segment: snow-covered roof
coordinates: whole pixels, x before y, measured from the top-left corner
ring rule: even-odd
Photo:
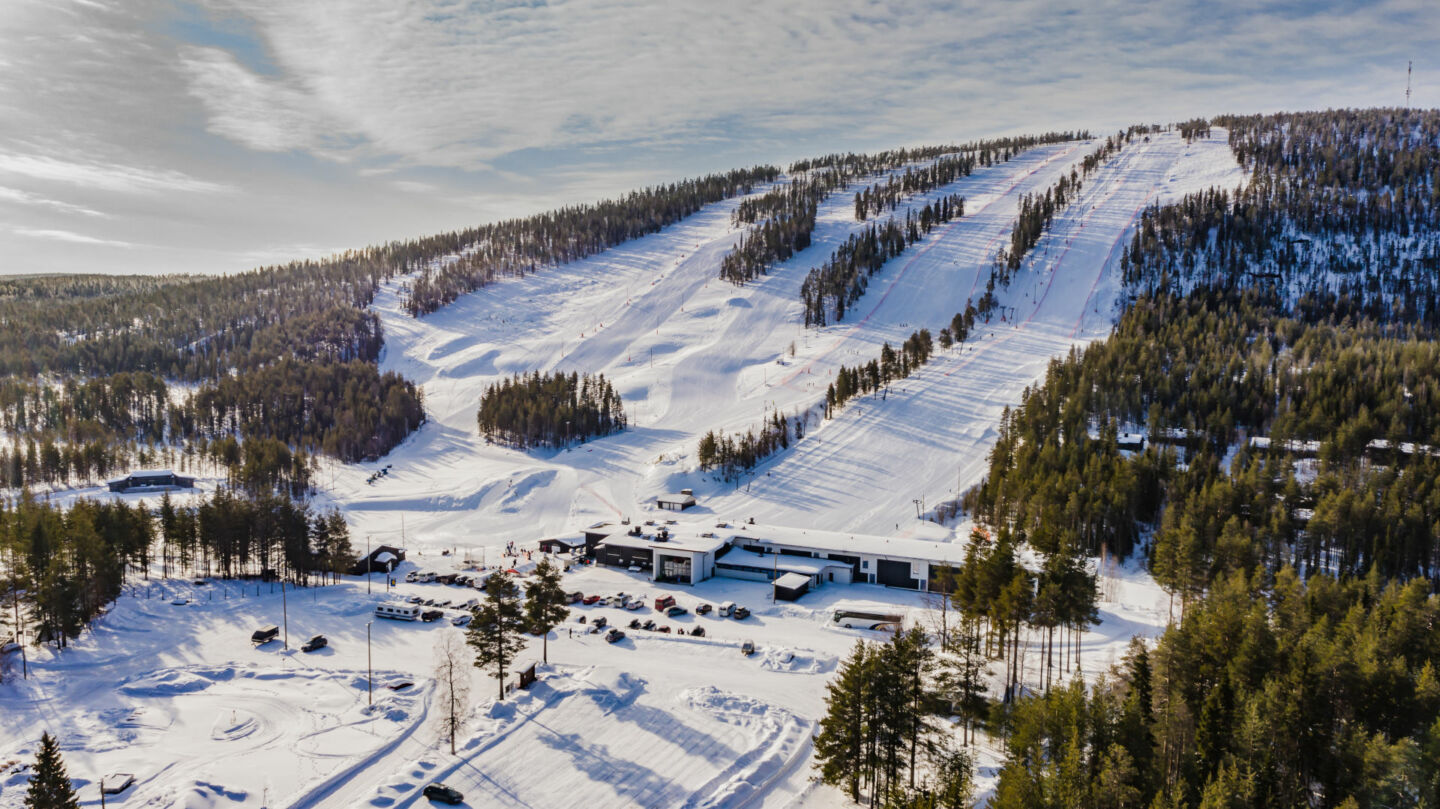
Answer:
[[[760,554],[735,547],[717,561],[718,566],[739,566],[793,572],[810,575],[819,574],[828,568],[849,568],[848,564],[844,562],[781,554]]]
[[[397,560],[397,557],[392,553],[388,551],[383,551],[376,554],[374,560],[378,563],[384,564]]]
[[[693,552],[712,552],[724,546],[728,540],[724,537],[715,536],[689,535],[678,536],[672,533],[669,539],[664,541],[657,540],[654,535],[633,536],[629,534],[616,534],[605,538],[601,544],[614,547],[647,548],[660,551],[671,550]]]
[[[736,534],[733,538],[746,540],[744,544],[755,544],[809,549],[826,552],[891,557],[931,562],[946,562],[957,565],[963,561],[965,549],[962,543],[940,542],[906,538],[772,526],[746,525],[743,534]]]
[[[571,547],[578,547],[586,544],[586,538],[582,535],[568,535],[564,536],[554,537],[541,541],[548,542],[556,542]]]
[[[808,576],[798,573],[790,572],[782,575],[774,580],[775,587],[789,589],[794,589],[807,586],[810,580]]]
[[[695,497],[691,494],[673,493],[669,494],[663,494],[656,497],[657,503],[676,503],[688,505],[692,505],[697,502]]]

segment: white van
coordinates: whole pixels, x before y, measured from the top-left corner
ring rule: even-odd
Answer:
[[[375,613],[376,617],[396,620],[415,621],[421,617],[421,608],[417,605],[401,603],[382,603],[376,607]]]
[[[725,601],[718,608],[718,615],[722,617],[730,617],[733,613],[736,607],[735,601]]]

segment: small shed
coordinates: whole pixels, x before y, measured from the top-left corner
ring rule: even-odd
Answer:
[[[809,591],[810,578],[802,573],[788,572],[775,579],[773,583],[775,600],[795,601]]]
[[[382,545],[373,549],[369,555],[361,557],[351,569],[351,575],[361,575],[372,572],[390,572],[397,565],[405,560],[405,550],[394,546]]]
[[[537,681],[537,673],[538,661],[532,658],[519,660],[515,666],[515,671],[518,677],[518,688],[523,689],[527,689]]]
[[[697,504],[697,500],[690,490],[683,490],[679,493],[659,495],[655,500],[658,507],[665,510],[682,511]]]

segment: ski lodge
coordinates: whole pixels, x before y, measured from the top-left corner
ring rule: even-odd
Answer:
[[[721,523],[712,529],[702,526],[627,526],[600,522],[584,530],[587,539],[594,537],[592,556],[600,564],[648,573],[652,581],[694,584],[715,576],[777,583],[777,598],[797,598],[809,589],[832,583],[869,583],[922,591],[936,589],[941,568],[961,566],[965,547],[958,543],[778,527]]]

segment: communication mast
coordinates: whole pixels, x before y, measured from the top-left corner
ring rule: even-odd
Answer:
[[[1410,109],[1411,89],[1411,80],[1413,72],[1413,61],[1407,61],[1407,76],[1406,99],[1406,109]]]

